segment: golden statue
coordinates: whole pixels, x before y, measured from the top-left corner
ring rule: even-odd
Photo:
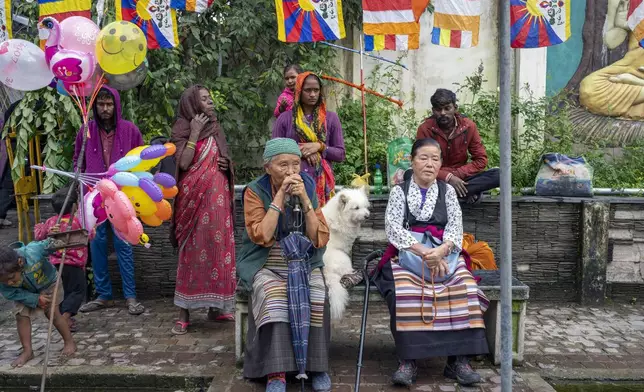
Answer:
[[[623,58],[586,76],[581,82],[579,88],[579,96],[580,102],[588,111],[600,115],[633,119],[644,119],[644,49],[642,49],[627,23],[629,0],[608,0],[605,30],[603,40],[608,49],[614,49],[628,39],[628,51]]]

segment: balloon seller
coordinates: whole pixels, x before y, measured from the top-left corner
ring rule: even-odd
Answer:
[[[100,173],[107,172],[110,166],[126,155],[130,150],[143,145],[143,138],[139,130],[133,123],[123,119],[120,97],[117,91],[105,85],[98,93],[92,108],[94,120],[88,123],[89,137],[87,141],[83,171],[87,173]],[[130,244],[120,238],[115,232],[109,221],[97,226],[95,238],[91,241],[90,246],[94,276],[94,282],[98,298],[85,304],[80,308],[80,312],[90,312],[114,306],[111,282],[108,269],[107,236],[108,227],[113,233],[113,240],[123,284],[123,292],[127,302],[128,312],[132,315],[141,315],[145,310],[144,306],[137,301],[135,285],[133,252]],[[76,140],[74,159],[74,168],[77,167],[83,139],[83,128],[78,133]]]

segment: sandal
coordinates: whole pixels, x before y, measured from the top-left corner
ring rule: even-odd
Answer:
[[[145,312],[145,307],[139,302],[131,301],[130,303],[129,301],[127,305],[128,309],[128,313],[131,315],[139,315]]]
[[[89,302],[83,305],[79,310],[80,312],[85,313],[92,312],[105,309],[110,308],[114,306],[114,302],[111,300],[102,300],[98,299]]]
[[[171,331],[173,335],[183,335],[187,333],[188,331],[188,327],[190,323],[186,321],[186,322],[178,320],[175,324]]]
[[[235,321],[235,317],[234,314],[230,313],[231,314],[222,314],[216,317],[215,320],[215,321],[222,322]]]

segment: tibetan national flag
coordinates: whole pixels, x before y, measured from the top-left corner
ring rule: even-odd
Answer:
[[[420,29],[419,19],[421,15],[428,6],[429,0],[362,0],[363,12],[363,30],[366,35],[401,35],[420,34]]]
[[[480,24],[481,6],[481,0],[434,0],[434,20],[432,34],[432,43],[441,46],[456,48],[466,48],[478,46]]]
[[[570,9],[570,0],[511,0],[511,48],[532,48],[545,47],[559,44],[564,42],[571,36]]]
[[[0,43],[8,40],[12,38],[12,23],[11,4],[11,0],[0,0]]]
[[[176,47],[179,43],[177,27],[176,11],[170,7],[170,0],[116,0],[116,14],[117,20],[123,20],[131,22],[139,26],[146,35],[149,49],[168,48]]]
[[[202,13],[204,12],[213,4],[214,0],[171,0],[171,7],[175,9],[180,10],[191,12]]]
[[[329,40],[336,40],[344,38],[346,34],[344,24],[341,0],[325,0],[324,2],[317,0],[275,0],[277,17],[278,31],[278,39],[283,42],[311,42]]]
[[[73,16],[80,16],[90,18],[91,0],[38,0],[40,17],[39,15],[39,21],[46,17],[53,17],[59,22],[61,22],[67,18]],[[39,29],[39,36],[41,40],[46,40],[49,35],[49,30],[45,29]]]
[[[640,47],[644,47],[644,0],[631,0],[629,6],[627,17],[627,22],[629,27],[632,31],[634,36],[638,40]]]
[[[408,35],[364,35],[364,51],[374,51],[389,50],[393,51],[410,50],[415,50],[419,48],[419,34],[412,34]]]

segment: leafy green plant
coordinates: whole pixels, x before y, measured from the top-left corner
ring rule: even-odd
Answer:
[[[28,155],[28,144],[30,139],[34,137],[37,131],[43,135],[43,162],[44,166],[67,170],[71,169],[71,158],[73,157],[75,137],[81,125],[80,115],[69,98],[61,96],[51,88],[47,88],[36,93],[28,93],[16,108],[4,130],[14,129],[16,133],[16,145],[12,176],[16,180],[20,177]],[[43,192],[51,192],[64,186],[66,179],[46,172],[43,188]]]
[[[639,140],[630,145],[621,148],[621,156],[613,157],[608,157],[605,152],[601,144],[597,144],[589,148],[588,152],[584,154],[590,164],[593,168],[593,186],[596,188],[609,188],[613,189],[628,188],[644,188],[644,140]]]
[[[219,119],[231,146],[238,176],[238,182],[247,182],[257,173],[257,162],[254,158],[260,156],[263,144],[270,136],[269,124],[277,95],[283,87],[282,70],[287,63],[298,63],[308,70],[336,75],[335,55],[337,50],[322,45],[306,44],[286,44],[278,41],[276,35],[277,27],[274,0],[240,0],[233,2],[215,2],[204,14],[178,13],[179,39],[181,43],[177,48],[148,51],[149,72],[146,81],[136,88],[121,94],[124,116],[140,128],[146,141],[157,135],[170,135],[181,93],[192,84],[202,84],[213,92]],[[26,95],[13,116],[10,125],[15,128],[19,138],[16,154],[20,158],[28,155],[26,143],[37,131],[45,133],[46,145],[50,147],[43,153],[48,166],[68,171],[71,165],[73,138],[80,125],[78,112],[69,99],[58,96],[55,90],[47,88]],[[347,0],[344,6],[346,27],[349,32],[361,16],[359,0]],[[38,19],[37,2],[14,1],[15,11],[33,21]],[[15,37],[37,42],[37,30],[32,26],[15,32]],[[48,175],[43,192],[52,192],[64,183],[62,179]],[[114,0],[107,0],[103,26],[114,20]],[[16,159],[14,174],[20,172],[19,166],[25,159]],[[42,108],[35,109],[36,101],[42,102]]]
[[[556,152],[572,156],[574,143],[571,123],[569,119],[569,110],[573,103],[566,98],[564,94],[548,98],[535,98],[530,91],[529,86],[525,86],[522,96],[513,95],[511,112],[515,131],[512,144],[512,181],[514,188],[533,187],[540,164],[541,155],[550,152]],[[587,146],[578,146],[594,172],[593,184],[594,188],[640,188],[644,186],[644,141],[638,141],[632,145],[622,147],[622,156],[608,158],[602,143]],[[471,101],[460,105],[460,111],[471,118],[477,125],[488,154],[489,161],[488,167],[499,166],[500,157],[499,144],[499,97],[498,92],[483,91],[483,86],[486,81],[483,76],[482,64],[475,74],[466,78],[464,83],[458,84],[459,90],[469,93],[472,97]],[[521,119],[521,130],[517,125]]]
[[[525,94],[519,95],[513,95],[511,111],[513,124],[518,124],[521,120],[521,129],[517,131],[518,126],[513,126],[514,132],[512,146],[512,182],[515,187],[533,187],[539,167],[541,155],[548,152],[556,152],[567,154],[572,153],[572,125],[568,117],[570,102],[562,97],[544,98],[535,98],[527,85],[523,87]],[[466,78],[462,84],[456,84],[459,92],[465,92],[472,97],[472,101],[459,105],[460,112],[472,119],[477,125],[480,134],[488,155],[488,167],[498,167],[500,163],[499,134],[499,91],[484,91],[483,86],[486,81],[483,76],[483,67],[482,63],[473,75]]]

